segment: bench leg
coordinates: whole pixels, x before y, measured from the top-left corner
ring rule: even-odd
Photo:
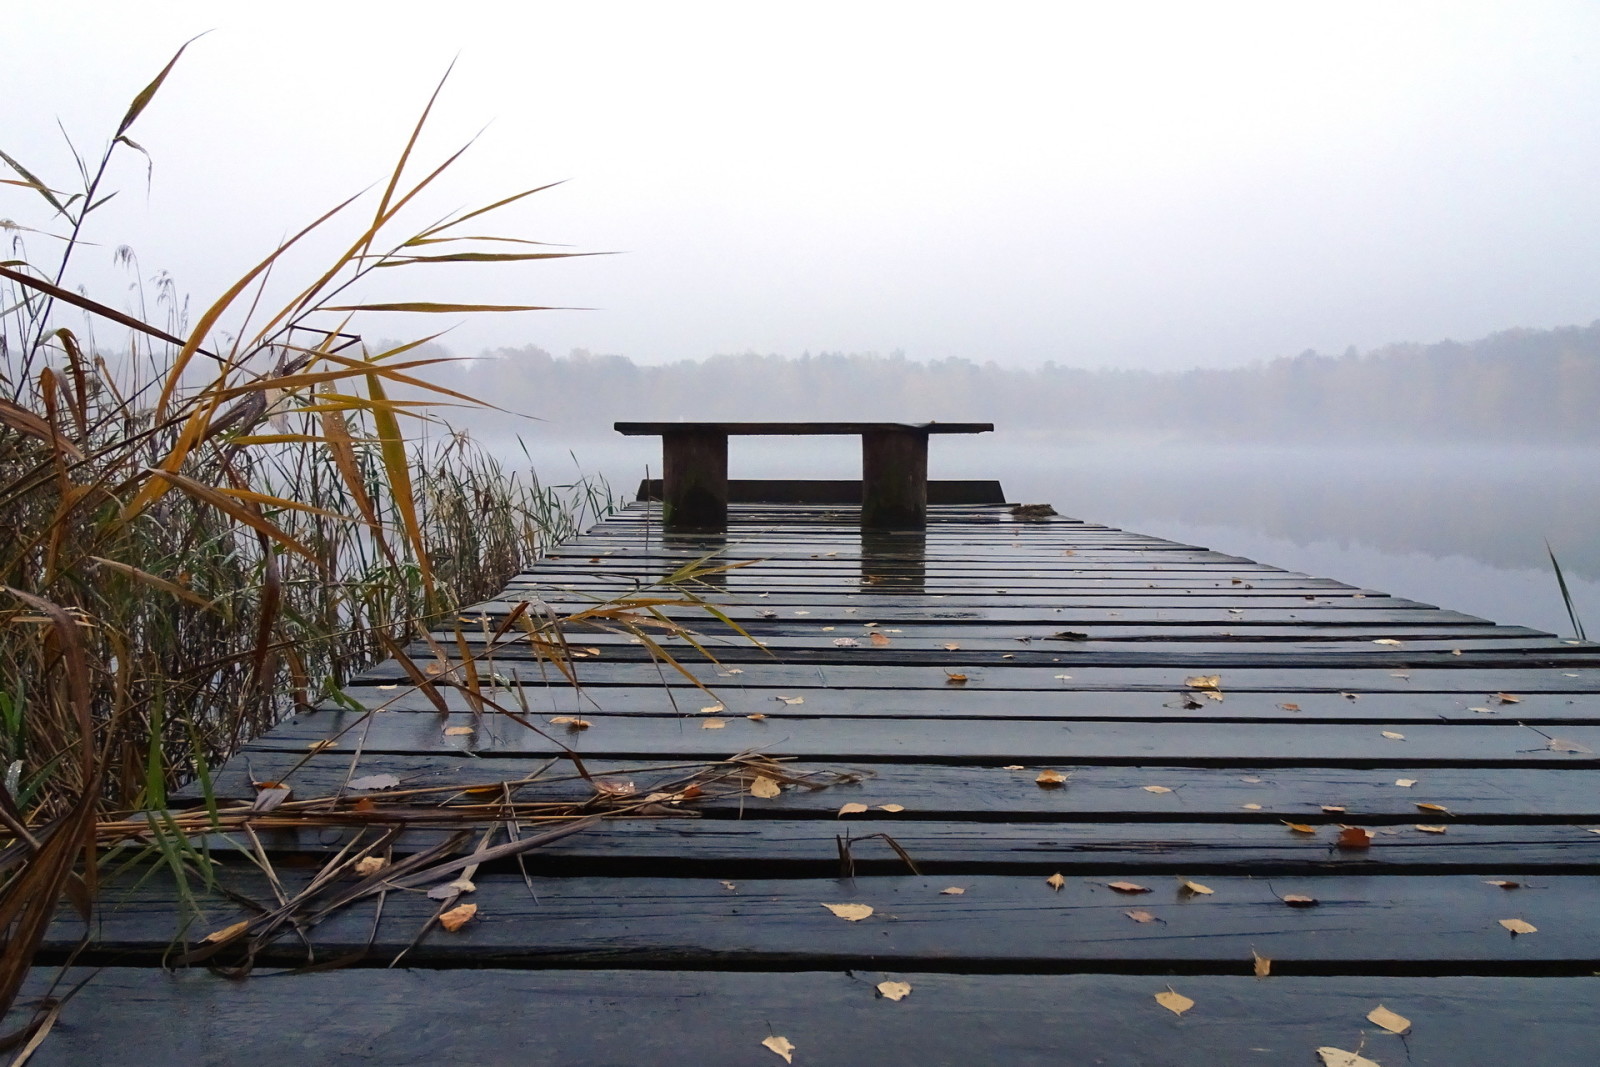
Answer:
[[[728,439],[726,434],[694,432],[664,434],[663,439],[663,525],[666,532],[726,529],[728,496],[727,457]]]
[[[922,432],[893,430],[885,431],[874,430],[863,433],[862,526],[867,529],[921,529],[926,527],[928,434]]]

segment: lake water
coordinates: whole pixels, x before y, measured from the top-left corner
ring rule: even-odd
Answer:
[[[1010,501],[1052,503],[1062,514],[1198,545],[1490,618],[1570,635],[1572,630],[1545,548],[1547,539],[1561,562],[1581,620],[1600,634],[1600,450],[1525,447],[1409,445],[1306,448],[1195,443],[1075,442],[1062,435],[1002,433],[931,439],[931,478],[999,478]],[[522,437],[542,481],[568,481],[579,471],[605,477],[619,495],[630,499],[646,468],[659,477],[659,438],[575,438],[543,426]],[[731,477],[859,478],[859,444],[848,438],[733,439],[729,453]],[[490,443],[497,454],[526,466],[521,448],[502,439]]]

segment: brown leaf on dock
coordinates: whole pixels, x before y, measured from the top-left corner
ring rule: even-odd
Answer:
[[[910,983],[891,981],[885,981],[877,984],[876,989],[879,995],[891,1001],[898,1001],[904,999],[912,990]]]
[[[1302,894],[1286,894],[1280,898],[1283,902],[1291,907],[1303,908],[1314,907],[1320,903],[1316,898]]]
[[[1160,920],[1150,912],[1140,909],[1135,909],[1124,912],[1127,917],[1140,924],[1159,922]]]
[[[1181,1015],[1195,1006],[1195,1001],[1169,988],[1165,991],[1154,995],[1154,999],[1162,1006],[1176,1015]]]
[[[475,917],[478,911],[478,905],[469,903],[456,906],[438,915],[438,922],[448,931],[454,932],[460,930],[464,925]]]
[[[1268,977],[1271,971],[1272,961],[1270,958],[1264,957],[1252,950],[1253,971],[1255,977],[1260,978]]]
[[[774,1035],[763,1039],[761,1044],[784,1059],[786,1063],[793,1063],[792,1054],[797,1047],[785,1037]]]
[[[782,790],[778,783],[773,779],[763,776],[757,776],[750,785],[750,794],[756,797],[766,799],[779,796]]]
[[[968,676],[964,674],[947,672],[947,684],[951,685],[960,686],[965,685],[968,680]]]
[[[1063,874],[1058,872],[1046,878],[1046,883],[1054,890],[1059,893],[1063,888],[1065,884],[1065,879]]]
[[[1366,1015],[1367,1019],[1376,1025],[1394,1034],[1403,1034],[1412,1027],[1412,1021],[1380,1004]]]
[[[891,640],[883,634],[874,630],[868,635],[870,643],[875,647],[885,647],[891,644]]]
[[[857,802],[851,802],[843,805],[838,809],[837,816],[863,813],[869,810],[868,805]]]
[[[1349,826],[1341,830],[1336,842],[1338,848],[1348,850],[1359,850],[1371,848],[1373,834],[1367,828]]]
[[[1204,895],[1213,895],[1215,891],[1209,887],[1191,880],[1180,880],[1179,889],[1180,893],[1185,896]]]
[[[1307,824],[1284,821],[1284,825],[1294,832],[1301,834],[1311,835],[1317,833],[1317,827]]]
[[[1047,789],[1059,788],[1067,781],[1067,776],[1058,771],[1051,769],[1043,769],[1035,780],[1040,787]]]
[[[1141,894],[1151,892],[1150,888],[1139,884],[1125,881],[1104,882],[1107,887],[1124,894]]]
[[[1497,922],[1514,936],[1537,932],[1538,927],[1519,918],[1497,920]]]
[[[1220,675],[1198,675],[1185,678],[1185,684],[1192,688],[1202,690],[1214,690],[1220,688]]]
[[[854,903],[842,903],[838,904],[822,903],[821,905],[839,918],[853,922],[864,920],[874,914],[874,909],[869,905]]]

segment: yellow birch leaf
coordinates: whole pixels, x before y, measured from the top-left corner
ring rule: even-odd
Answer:
[[[839,816],[861,813],[869,810],[867,804],[856,802],[851,802],[842,805],[837,814]]]
[[[1145,791],[1155,794],[1163,794],[1173,792],[1172,788],[1158,785],[1148,785],[1141,788]]]
[[[879,810],[893,813],[903,812],[905,809],[903,805],[895,804],[888,804],[884,805],[880,805]]]
[[[872,915],[875,911],[871,906],[863,904],[847,903],[834,904],[828,903],[820,904],[838,917],[853,922],[862,920]]]
[[[382,857],[368,856],[357,862],[354,869],[357,874],[364,877],[372,875],[387,866],[387,862]]]
[[[1366,1015],[1367,1019],[1376,1025],[1392,1033],[1402,1034],[1413,1026],[1411,1021],[1380,1004]]]
[[[1399,787],[1408,788],[1412,787],[1417,784],[1417,780],[1406,778],[1396,779],[1394,784]]]
[[[1402,642],[1398,640],[1390,638],[1386,638],[1382,639],[1375,639],[1372,643],[1388,646],[1401,646]]]
[[[476,915],[479,907],[475,904],[462,904],[441,913],[438,918],[441,925],[448,931],[457,931]]]
[[[965,891],[964,887],[952,886],[939,891],[941,895],[963,895]]]
[[[1216,689],[1220,687],[1220,675],[1186,677],[1185,682],[1188,687],[1199,689]]]
[[[1058,788],[1065,783],[1067,777],[1060,772],[1052,769],[1045,769],[1034,779],[1041,788]]]
[[[243,920],[212,932],[204,937],[203,941],[207,943],[219,943],[227,941],[247,929],[249,925],[249,920]]]
[[[1270,958],[1264,957],[1252,950],[1253,966],[1254,975],[1259,978],[1263,978],[1269,976],[1271,971],[1272,961]]]
[[[1521,934],[1530,934],[1537,931],[1537,927],[1521,919],[1514,918],[1498,920],[1499,924],[1510,932],[1513,936]]]
[[[1284,821],[1284,825],[1294,832],[1302,834],[1316,834],[1317,828],[1311,825],[1292,822]]]
[[[764,776],[757,776],[751,784],[750,791],[753,796],[766,799],[776,797],[781,794],[781,787],[775,780]]]
[[[1159,921],[1156,916],[1149,912],[1141,909],[1128,910],[1124,913],[1127,917],[1140,924],[1150,923]]]
[[[1135,883],[1122,881],[1104,883],[1106,886],[1120,893],[1133,894],[1139,894],[1151,892],[1148,887]]]
[[[713,714],[727,710],[722,703],[700,708],[700,714]]]
[[[947,684],[958,686],[965,685],[968,680],[968,676],[964,674],[947,672]]]
[[[1046,879],[1046,883],[1056,892],[1060,892],[1065,884],[1065,878],[1059,871]]]
[[[1187,895],[1210,895],[1214,894],[1214,890],[1200,883],[1188,880],[1180,880],[1180,891]]]
[[[883,981],[876,986],[878,993],[885,998],[894,1001],[898,1001],[910,994],[912,988],[908,982]]]
[[[773,1035],[762,1040],[762,1045],[783,1058],[786,1063],[793,1063],[792,1054],[797,1047],[784,1036]]]
[[[315,753],[325,751],[337,747],[337,742],[325,739],[309,743],[307,746],[308,751]]]
[[[1502,692],[1494,694],[1491,699],[1499,703],[1504,704],[1519,703],[1521,698],[1512,694]]]
[[[1322,1061],[1323,1067],[1382,1067],[1375,1062],[1356,1053],[1324,1045],[1316,1050]]]
[[[1414,827],[1419,831],[1436,834],[1445,834],[1448,829],[1444,826],[1417,824]]]
[[[1154,999],[1164,1008],[1180,1016],[1194,1006],[1195,1002],[1191,999],[1170,989],[1170,986],[1168,990],[1154,995]]]
[[[958,643],[947,643],[942,646],[944,650],[953,651],[961,649]]]
[[[1001,769],[1012,771],[1024,770],[1025,769],[1023,765],[1004,765]]]
[[[475,732],[473,727],[467,726],[452,726],[447,728],[443,731],[445,736],[460,736],[469,735]]]
[[[1419,809],[1424,811],[1450,814],[1449,809],[1442,805],[1431,803],[1419,802],[1414,805]]]
[[[804,704],[804,697],[788,697],[780,696],[777,699],[789,706]]]
[[[1244,810],[1258,811],[1263,810],[1262,806],[1258,803],[1247,803],[1241,806]]]
[[[727,720],[723,719],[707,719],[702,721],[701,729],[721,729],[725,728],[727,724]]]
[[[747,719],[753,721],[763,721],[768,717],[764,714],[760,713],[755,713],[746,716]]]
[[[1401,741],[1405,741],[1405,735],[1398,732],[1385,730],[1381,732],[1381,736],[1390,740]]]

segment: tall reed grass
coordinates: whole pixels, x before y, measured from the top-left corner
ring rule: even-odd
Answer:
[[[116,155],[144,151],[128,136],[181,57],[182,49],[133,100],[98,161],[79,159],[80,181],[72,194],[1,151],[0,194],[43,217],[29,231],[12,223],[0,264],[0,816],[11,842],[0,850],[0,928],[7,940],[0,972],[0,1009],[9,1004],[61,896],[87,909],[95,891],[94,821],[110,809],[161,808],[174,784],[200,776],[288,710],[336,693],[350,674],[457,604],[491,595],[542,549],[611,501],[602,486],[549,487],[502,465],[438,421],[433,401],[473,402],[427,380],[433,360],[415,354],[422,341],[372,349],[355,332],[367,312],[474,313],[537,309],[415,301],[362,302],[361,286],[377,270],[455,263],[520,263],[568,256],[483,230],[485,216],[541,190],[529,189],[421,228],[407,228],[406,210],[460,155],[419,171],[413,158],[430,102],[381,191],[343,236],[334,257],[285,290],[279,262],[311,233],[326,234],[363,209],[349,200],[304,226],[188,322],[167,299],[168,318],[158,325],[81,294],[75,276]],[[408,440],[407,427],[429,429],[426,441]]]

